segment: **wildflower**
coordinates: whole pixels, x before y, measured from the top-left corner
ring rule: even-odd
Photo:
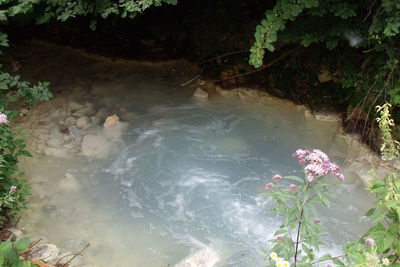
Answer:
[[[292,156],[298,159],[300,164],[304,164],[305,166],[304,170],[308,174],[307,179],[310,183],[317,177],[325,175],[331,174],[337,177],[340,182],[344,182],[344,176],[341,172],[340,166],[335,163],[332,163],[327,155],[323,152],[321,150],[315,149],[313,151],[298,149]]]
[[[284,239],[282,236],[277,236],[276,238],[276,242],[281,243],[285,240]]]
[[[290,184],[289,187],[290,191],[295,192],[297,191],[298,187],[298,186],[294,184]]]
[[[388,258],[384,258],[383,260],[382,258],[382,264],[386,266],[390,265],[390,262]]]
[[[282,176],[281,176],[277,174],[278,175],[275,175],[271,178],[275,181],[278,181],[282,179]]]
[[[327,166],[328,171],[332,173],[339,173],[341,170],[340,166],[335,163],[329,163]]]
[[[343,182],[345,178],[343,174],[339,173],[335,173],[337,174],[333,174],[338,178],[339,182]]]
[[[282,262],[278,262],[274,265],[277,267],[283,267],[283,263]]]
[[[265,190],[267,190],[267,191],[271,189],[274,185],[271,183],[267,183],[265,186]]]
[[[307,150],[299,149],[294,153],[293,153],[292,157],[293,157],[298,159],[300,164],[304,164],[306,162],[306,158],[311,152]]]
[[[283,261],[283,259],[278,257],[278,258],[275,259],[276,262],[278,262],[282,263]]]
[[[308,165],[307,165],[304,170],[308,173],[308,178],[309,182],[313,181],[315,177],[325,175],[329,173],[320,165],[316,163],[312,163]]]
[[[287,261],[283,261],[282,264],[283,267],[290,267],[290,263]]]
[[[375,244],[375,243],[374,239],[371,238],[367,236],[368,237],[364,237],[363,239],[365,243],[369,246],[374,246]]]
[[[309,153],[306,157],[306,161],[308,161],[312,163],[317,163],[319,164],[326,163],[330,162],[329,158],[325,153],[320,150],[316,149],[314,149],[313,152]]]
[[[367,261],[366,266],[380,266],[380,262],[376,254],[367,253],[366,252],[365,257]]]
[[[1,112],[0,113],[0,126],[1,124],[5,124],[9,123],[7,116],[7,115]]]
[[[270,254],[270,258],[274,260],[276,260],[278,257],[277,253],[273,252]]]
[[[314,218],[313,221],[315,224],[319,224],[321,222],[319,218]]]
[[[14,185],[10,187],[10,192],[16,192],[17,188],[18,187]]]

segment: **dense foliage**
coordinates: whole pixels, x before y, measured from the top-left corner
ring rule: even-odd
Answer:
[[[21,132],[11,128],[10,125],[15,117],[19,112],[10,108],[10,104],[17,102],[21,103],[24,102],[29,105],[34,104],[38,101],[43,100],[48,100],[51,96],[47,82],[38,82],[35,86],[26,81],[21,81],[20,75],[13,76],[6,72],[0,71],[0,227],[4,227],[16,212],[26,207],[26,197],[29,193],[28,188],[24,182],[17,178],[23,174],[19,172],[18,165],[20,156],[30,156],[29,152],[25,150],[25,145],[21,137]],[[8,47],[7,35],[4,33],[0,33],[0,47]],[[0,10],[0,20],[7,20],[7,11],[10,12],[11,8]]]
[[[298,45],[312,48],[324,46],[326,50],[324,63],[330,72],[335,74],[339,77],[337,81],[341,87],[352,92],[353,107],[360,104],[366,106],[369,114],[372,106],[388,101],[395,105],[400,105],[400,70],[399,66],[400,50],[400,2],[393,0],[369,0],[365,1],[353,0],[278,0],[273,8],[265,12],[265,17],[256,28],[255,41],[252,47],[249,63],[257,68],[270,61],[265,51],[273,51],[282,49],[289,45]]]
[[[25,259],[30,247],[31,241],[27,238],[23,238],[15,242],[10,241],[0,242],[0,266],[21,267],[28,267],[39,266]]]

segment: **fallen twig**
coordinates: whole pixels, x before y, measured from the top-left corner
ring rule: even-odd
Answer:
[[[190,80],[189,81],[182,84],[179,86],[183,87],[191,83],[200,77],[204,70],[203,68],[200,73],[199,73],[194,77]]]
[[[39,240],[31,242],[31,244],[24,250],[19,252],[19,254],[25,254],[31,251],[32,248],[39,243],[42,239],[39,239]]]
[[[69,255],[67,256],[71,256],[73,255],[73,257],[67,261],[64,265],[67,265],[73,261],[77,256],[81,255],[82,252],[88,248],[90,244],[87,244],[86,246],[79,251],[73,254]],[[67,257],[65,256],[61,258],[57,261],[56,265],[59,264],[60,260],[65,257]]]
[[[31,263],[35,265],[38,265],[40,267],[57,267],[51,264],[48,264],[40,260],[32,260],[27,262]]]
[[[196,64],[201,64],[209,62],[215,60],[219,58],[221,58],[232,55],[239,54],[246,52],[250,51],[248,50],[250,49],[243,49],[241,50],[233,51],[220,55],[204,60],[201,61]]]

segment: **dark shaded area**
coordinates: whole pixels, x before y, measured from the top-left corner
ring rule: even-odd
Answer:
[[[272,65],[260,70],[256,70],[248,64],[249,49],[252,44],[255,27],[263,17],[266,10],[274,5],[275,1],[250,0],[246,1],[212,0],[182,0],[175,6],[152,7],[134,19],[122,19],[118,17],[103,18],[83,17],[63,22],[55,22],[39,26],[11,24],[9,31],[14,42],[35,38],[84,49],[90,52],[112,57],[153,60],[161,60],[184,57],[203,68],[203,76],[226,88],[241,86],[248,86],[258,88],[276,96],[292,100],[297,103],[304,104],[317,111],[337,111],[345,114],[352,101],[358,101],[351,89],[343,89],[335,80],[333,66],[340,67],[341,57],[349,56],[338,50],[328,51],[325,47],[316,45],[306,48],[285,43],[277,43],[278,52],[266,54],[265,63]],[[358,116],[345,121],[345,127],[349,132],[358,133],[376,151],[377,147],[374,127],[365,116]],[[317,75],[325,66],[329,66],[328,72],[333,80],[321,83]],[[90,29],[93,19],[97,21],[96,30]],[[294,31],[297,25],[292,25]],[[357,64],[356,56],[353,61]]]
[[[91,52],[113,57],[155,60],[163,60],[171,58],[184,57],[195,63],[199,64],[204,70],[203,75],[215,81],[225,87],[234,87],[240,85],[265,88],[271,93],[278,96],[291,99],[298,103],[306,103],[318,109],[337,109],[342,110],[345,104],[339,100],[345,97],[346,92],[342,92],[336,84],[319,84],[316,75],[324,60],[322,54],[327,53],[323,48],[313,49],[306,49],[288,44],[278,44],[281,48],[279,52],[267,54],[266,59],[267,64],[289,53],[270,67],[261,71],[256,70],[248,64],[248,52],[254,40],[253,35],[257,25],[263,17],[266,10],[274,5],[276,1],[262,1],[258,0],[242,1],[213,0],[195,1],[182,0],[175,6],[153,7],[134,19],[123,19],[116,17],[106,19],[87,17],[83,17],[61,23],[57,22],[44,25],[23,27],[13,25],[14,29],[10,29],[15,40],[21,40],[34,38],[43,39],[61,44],[85,49]],[[91,23],[95,18],[97,22],[96,31],[90,28]],[[318,99],[323,97],[323,103]],[[249,72],[255,73],[242,75]],[[240,76],[232,79],[236,75]]]

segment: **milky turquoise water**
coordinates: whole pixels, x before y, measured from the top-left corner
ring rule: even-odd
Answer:
[[[25,216],[21,224],[27,234],[57,244],[63,251],[73,251],[90,242],[90,247],[79,262],[96,266],[172,266],[199,249],[210,246],[221,258],[217,266],[263,266],[261,250],[269,248],[268,242],[281,220],[270,212],[273,203],[268,199],[260,196],[266,183],[277,173],[284,175],[300,174],[298,164],[290,155],[298,148],[318,148],[324,151],[337,163],[344,166],[346,177],[345,186],[334,189],[331,208],[317,207],[321,214],[321,225],[327,227],[327,234],[323,237],[327,244],[321,251],[339,253],[344,241],[357,239],[368,227],[368,221],[362,216],[371,204],[371,200],[364,190],[364,186],[353,170],[345,167],[355,160],[353,149],[345,144],[338,125],[332,123],[307,120],[301,110],[273,99],[261,104],[243,102],[236,98],[218,98],[208,101],[197,101],[190,97],[194,88],[180,88],[174,75],[158,79],[157,70],[134,68],[128,72],[126,66],[98,67],[89,65],[84,71],[97,74],[87,78],[82,77],[71,86],[81,83],[92,83],[102,90],[92,99],[98,109],[106,103],[123,108],[124,112],[134,112],[135,117],[127,121],[129,126],[120,140],[117,152],[103,159],[89,159],[81,155],[68,159],[38,155],[32,160],[25,160],[24,165],[33,186],[32,208]],[[59,188],[59,184],[67,172],[79,180],[80,190],[66,191]],[[60,74],[53,70],[52,77]]]

